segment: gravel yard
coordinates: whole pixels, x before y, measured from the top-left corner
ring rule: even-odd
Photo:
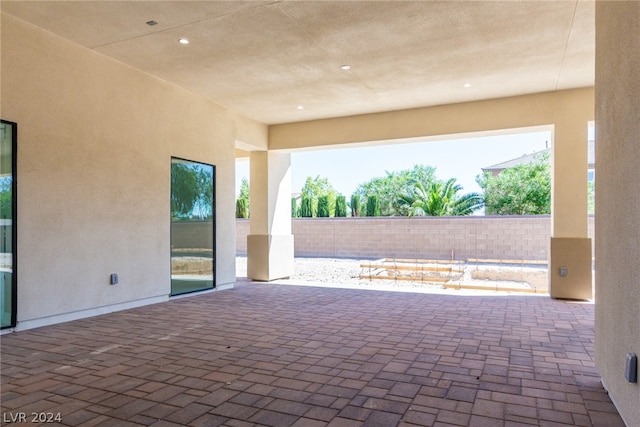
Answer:
[[[277,281],[289,284],[302,284],[341,287],[353,287],[365,289],[454,293],[481,292],[473,290],[462,291],[455,289],[444,289],[441,284],[426,283],[418,281],[372,280],[358,278],[362,274],[366,274],[367,270],[362,268],[360,264],[369,262],[371,260],[322,258],[309,258],[298,257],[294,258],[295,272],[293,276],[286,280]],[[524,281],[527,277],[523,277],[523,281],[487,280],[479,280],[472,278],[472,270],[474,275],[479,271],[477,267],[468,266],[463,277],[452,283],[473,284],[484,286],[493,286],[497,288],[507,286],[514,288],[530,288],[529,284]],[[236,276],[242,278],[247,276],[247,258],[239,255],[236,259]],[[503,267],[489,267],[483,266],[481,271],[503,272],[520,272],[524,276],[530,275],[522,269]]]
[[[353,259],[312,258],[297,258],[294,259],[295,267],[295,274],[289,279],[294,280],[327,283],[345,283],[356,284],[360,282],[359,276],[361,269],[359,266],[361,261]],[[246,277],[247,267],[247,258],[238,256],[236,259],[236,275],[239,277]]]
[[[360,265],[364,261],[358,259],[310,258],[294,257],[295,273],[287,280],[278,280],[279,283],[307,285],[313,285],[378,290],[417,291],[426,292],[441,291],[442,286],[416,282],[398,282],[386,280],[368,280],[358,278],[363,271]],[[247,258],[238,256],[236,260],[236,277],[246,277]]]

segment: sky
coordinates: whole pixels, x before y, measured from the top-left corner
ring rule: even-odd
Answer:
[[[386,171],[390,172],[411,169],[417,164],[436,167],[436,178],[444,180],[454,177],[463,188],[462,193],[482,191],[475,181],[476,176],[482,173],[482,168],[539,151],[551,146],[551,135],[549,131],[437,141],[421,142],[357,148],[345,148],[326,150],[295,152],[291,156],[292,192],[299,194],[308,176],[327,178],[335,190],[349,199],[358,186],[376,177],[386,176]],[[249,160],[236,160],[236,198],[239,194],[240,183],[243,177],[249,178]]]

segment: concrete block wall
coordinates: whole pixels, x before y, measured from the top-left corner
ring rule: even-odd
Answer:
[[[438,217],[324,218],[298,218],[292,220],[292,229],[294,236],[295,256],[375,259],[384,257],[449,259],[453,256],[457,259],[479,258],[488,259],[547,260],[550,237],[550,216],[498,216],[472,217]],[[249,230],[249,220],[238,219],[236,231],[237,255],[246,255],[246,236]],[[594,238],[593,217],[589,217],[589,237]]]
[[[247,253],[247,236],[249,233],[250,225],[250,221],[247,219],[236,219],[236,256],[245,256]]]

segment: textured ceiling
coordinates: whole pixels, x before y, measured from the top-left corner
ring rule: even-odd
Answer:
[[[217,103],[263,123],[273,124],[452,103],[579,87],[592,86],[594,81],[595,30],[593,1],[284,1],[1,1],[3,11],[98,52],[204,96]],[[188,46],[177,43],[181,36],[190,39]],[[157,21],[157,26],[146,25],[149,20]],[[340,69],[345,64],[351,65],[350,71]]]

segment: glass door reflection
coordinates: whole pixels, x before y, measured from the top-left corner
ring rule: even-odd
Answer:
[[[1,120],[0,125],[0,306],[1,328],[13,327],[16,323],[17,288],[16,267],[17,256],[16,247],[16,239],[17,235],[15,217],[16,219],[16,182],[15,178],[17,137],[17,124]]]
[[[213,288],[215,284],[215,166],[172,157],[171,168],[171,295],[176,295]]]

